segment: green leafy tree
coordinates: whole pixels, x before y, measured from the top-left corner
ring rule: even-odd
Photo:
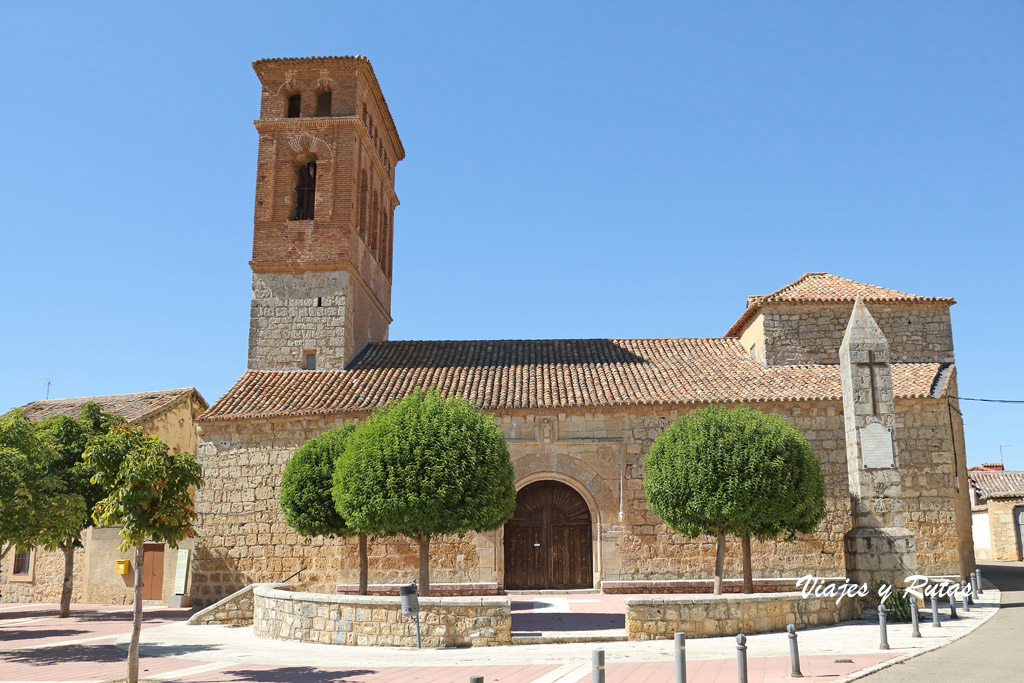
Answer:
[[[402,401],[375,412],[350,435],[344,455],[336,464],[333,495],[339,512],[352,527],[380,536],[404,535],[419,544],[419,580],[423,596],[430,596],[429,543],[436,536],[498,529],[515,513],[514,475],[503,434],[493,419],[477,411],[473,405],[459,398],[444,399],[438,392],[416,390]]]
[[[332,495],[333,475],[337,461],[344,452],[349,437],[356,427],[351,424],[337,427],[311,439],[296,451],[287,464],[283,473],[280,497],[280,504],[287,522],[296,532],[305,537],[325,537],[329,538],[358,536],[359,572],[359,595],[367,594],[368,580],[367,535],[349,527],[346,521],[338,511]]]
[[[717,537],[714,594],[721,594],[724,565],[726,535],[739,536],[742,545],[744,592],[753,593],[749,539],[767,540],[782,537],[792,541],[796,533],[811,533],[824,516],[824,484],[819,461],[802,434],[779,418],[745,407],[730,409],[712,406],[681,418],[668,427],[654,442],[644,464],[644,488],[651,510],[660,516],[670,528],[691,536],[709,534]]]
[[[78,418],[60,415],[49,418],[39,423],[39,434],[49,445],[55,456],[47,465],[47,473],[59,482],[61,488],[82,503],[73,522],[52,549],[60,549],[64,556],[64,572],[59,611],[59,617],[69,617],[73,588],[73,571],[75,550],[82,547],[82,535],[87,528],[93,526],[91,511],[105,493],[102,487],[91,482],[95,470],[83,458],[89,439],[95,436],[107,433],[111,428],[124,422],[121,416],[102,411],[98,403],[92,402],[83,405]]]
[[[85,499],[66,490],[61,480],[51,475],[50,471],[58,457],[45,438],[41,437],[38,426],[27,419],[23,410],[14,410],[0,417],[0,560],[13,548],[41,547],[52,551],[76,529],[80,519],[87,514]]]
[[[175,549],[182,540],[196,536],[193,524],[196,516],[191,496],[192,488],[202,486],[201,468],[193,455],[186,453],[170,455],[166,444],[154,437],[145,435],[138,427],[123,424],[114,426],[108,433],[92,437],[85,452],[85,460],[95,471],[92,481],[108,492],[98,503],[93,513],[95,523],[103,525],[120,525],[121,550],[126,551],[135,546],[135,566],[133,612],[133,628],[128,661],[128,683],[138,683],[139,638],[142,620],[143,542],[148,540],[165,543]]]

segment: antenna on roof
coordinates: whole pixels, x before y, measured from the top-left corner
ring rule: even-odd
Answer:
[[[48,401],[50,387],[51,385],[51,380],[42,376],[39,377],[45,382],[46,388],[46,398]]]
[[[1010,447],[1013,445],[1009,444],[1001,443],[999,444],[1000,454],[1000,463],[1002,466],[1003,462],[1003,451],[1004,447]]]

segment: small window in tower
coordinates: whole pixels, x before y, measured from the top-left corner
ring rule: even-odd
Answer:
[[[311,352],[306,352],[304,362],[303,368],[306,370],[316,370],[316,358],[315,353]]]
[[[296,118],[300,117],[301,99],[301,94],[296,94],[289,97],[287,103],[287,118]]]
[[[316,307],[322,307],[322,297],[317,297],[316,300]]]
[[[312,220],[314,216],[316,177],[316,161],[310,161],[298,167],[296,182],[296,204],[294,220]]]
[[[27,576],[29,573],[30,565],[31,551],[28,549],[18,548],[14,556],[13,561],[12,574],[16,576]]]
[[[316,117],[327,117],[331,116],[331,111],[332,95],[331,91],[326,91],[318,93],[317,102]]]

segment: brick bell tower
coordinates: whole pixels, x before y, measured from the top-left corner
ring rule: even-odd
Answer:
[[[252,292],[248,368],[270,370],[341,369],[370,341],[387,340],[390,314],[394,209],[400,204],[394,190],[395,165],[404,158],[404,149],[369,60],[358,56],[267,59],[252,63],[262,85],[260,118],[254,123],[259,135],[252,262]]]

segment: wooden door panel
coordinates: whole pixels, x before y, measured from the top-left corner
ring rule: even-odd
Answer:
[[[589,509],[582,497],[573,489],[558,482],[546,481],[529,485],[518,492],[516,512],[505,528],[505,586],[510,589],[582,588],[593,586],[592,559],[592,532]]]
[[[143,549],[143,580],[142,599],[147,600],[162,600],[163,567],[164,561],[164,544],[144,544]]]

